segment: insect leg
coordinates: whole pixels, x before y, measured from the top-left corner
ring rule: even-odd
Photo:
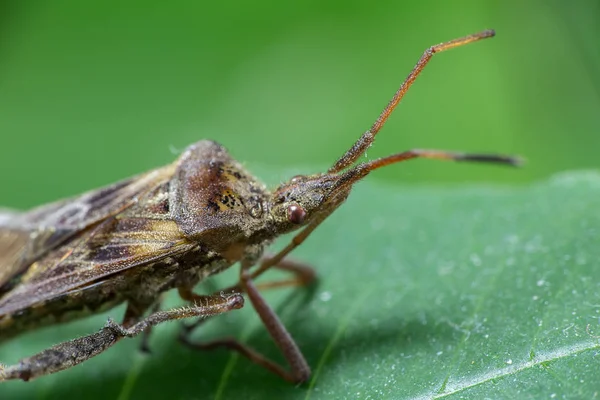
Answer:
[[[285,379],[291,382],[300,383],[307,381],[309,379],[311,372],[307,362],[297,345],[279,318],[272,309],[265,301],[254,284],[250,273],[247,266],[242,263],[240,278],[241,285],[266,328],[272,338],[283,354],[290,368],[289,372],[280,366],[273,370]]]
[[[311,372],[307,362],[293,339],[283,324],[270,306],[266,303],[253,282],[252,275],[248,270],[249,266],[242,262],[240,277],[240,287],[247,295],[271,337],[284,356],[290,368],[290,372],[280,365],[262,355],[253,349],[232,338],[226,338],[204,343],[191,343],[184,331],[179,339],[185,344],[196,349],[207,350],[224,347],[238,352],[257,364],[262,366],[292,383],[301,383],[307,381],[310,377]]]
[[[312,267],[305,263],[293,260],[283,259],[271,267],[290,272],[296,276],[292,278],[266,282],[256,284],[257,290],[265,290],[285,287],[306,286],[315,281],[317,277],[315,271]],[[186,336],[208,320],[204,318],[196,321],[190,324],[186,324],[182,333],[182,340],[187,343],[188,341]],[[240,284],[237,284],[222,290],[223,293],[239,293],[244,291]],[[274,256],[269,255],[262,258],[260,265],[270,264]],[[187,289],[182,295],[181,288],[179,293],[183,299],[189,301]],[[214,347],[202,347],[206,345],[195,344],[191,347],[206,349],[210,349]]]
[[[244,297],[240,293],[226,296],[216,295],[203,297],[201,302],[192,306],[156,312],[130,327],[120,325],[111,320],[99,331],[93,334],[58,344],[35,355],[22,360],[17,364],[0,368],[0,381],[15,379],[29,380],[44,375],[60,371],[78,364],[94,356],[99,354],[113,345],[122,338],[136,336],[151,327],[166,321],[192,317],[206,317],[241,308],[244,303]]]
[[[298,383],[288,372],[275,362],[267,358],[252,348],[240,342],[234,338],[224,338],[202,343],[192,342],[187,336],[183,335],[179,338],[184,344],[194,349],[203,351],[221,348],[225,348],[229,350],[236,351],[244,356],[254,363],[261,366],[293,383]],[[302,382],[307,380],[310,374],[309,370],[307,377],[299,382]]]
[[[288,245],[274,255],[263,258],[258,268],[257,268],[249,275],[250,279],[255,279],[271,268],[280,265],[283,263],[294,263],[291,261],[285,261],[285,258],[296,248],[301,245],[312,232],[329,216],[331,211],[322,213],[318,216],[308,225],[304,229],[294,236]],[[243,285],[240,284],[232,288],[240,287],[243,291]],[[306,271],[305,273],[314,275],[314,272],[310,272]],[[305,266],[304,270],[313,268]],[[280,267],[282,269],[286,269],[284,266],[284,268]]]
[[[128,328],[140,321],[147,310],[150,306],[146,305],[142,306],[136,303],[130,301],[127,305],[127,308],[123,319],[122,326]],[[150,325],[142,334],[140,347],[140,351],[144,353],[150,353],[149,341],[150,335],[152,331],[152,327]],[[151,314],[160,310],[162,295],[156,300],[151,307],[150,312]]]
[[[261,283],[257,283],[256,287],[260,290],[284,287],[293,286],[305,286],[315,281],[317,277],[314,268],[307,264],[299,261],[285,259],[277,260],[278,255],[267,255],[261,259],[259,266],[256,271],[261,271],[261,273],[267,269],[273,268],[289,272],[295,275],[293,278],[267,282]],[[243,291],[242,285],[238,283],[238,284],[227,288],[223,290],[225,293],[238,292]],[[253,278],[259,274],[252,273]]]
[[[308,285],[316,280],[316,272],[312,267],[304,263],[297,261],[288,259],[284,259],[272,266],[274,268],[292,273],[294,277],[287,279],[280,280],[261,283],[256,284],[257,289],[261,290],[268,289],[292,286],[304,286]],[[270,263],[273,256],[266,256],[261,261],[261,265],[268,263]]]

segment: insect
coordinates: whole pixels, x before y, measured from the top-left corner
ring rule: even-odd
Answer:
[[[305,285],[315,277],[312,268],[288,259],[289,253],[298,246],[333,212],[346,200],[354,184],[376,169],[414,158],[422,158],[518,165],[518,158],[489,154],[467,154],[433,150],[412,150],[365,162],[358,162],[414,81],[435,53],[494,36],[493,30],[478,33],[429,47],[373,125],[324,173],[294,177],[271,191],[253,177],[218,144],[211,141],[201,141],[188,147],[174,163],[97,190],[25,212],[0,212],[0,340],[8,339],[24,331],[104,311],[122,303],[128,304],[121,324],[111,320],[96,333],[61,343],[0,370],[0,380],[20,379],[27,380],[69,368],[103,352],[121,339],[138,335],[165,321],[195,317],[205,318],[240,308],[248,298],[270,335],[283,354],[288,368],[269,360],[233,338],[197,344],[189,338],[190,328],[181,333],[182,342],[199,349],[228,348],[234,350],[291,382],[300,383],[310,379],[310,368],[291,336],[261,295],[255,279],[271,268],[278,268],[292,273],[291,279],[264,284],[262,288]],[[237,263],[240,265],[238,282],[231,287],[208,295],[195,294],[194,286],[204,279]],[[284,249],[274,256],[263,256],[264,249],[278,236],[296,230],[301,230]],[[160,294],[174,288],[189,306],[160,311]]]

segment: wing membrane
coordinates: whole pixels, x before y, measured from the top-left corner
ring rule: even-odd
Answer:
[[[107,219],[82,233],[66,245],[58,248],[43,258],[31,265],[21,278],[19,285],[0,299],[0,315],[14,312],[40,302],[49,300],[117,273],[139,266],[146,266],[165,258],[191,251],[197,245],[187,241],[174,221],[166,218],[169,213],[156,214],[152,217],[137,217],[140,206],[149,206],[142,203],[116,216]]]
[[[27,212],[20,213],[9,210],[0,210],[0,290],[12,278],[23,271],[29,266],[84,231],[122,212],[138,202],[141,198],[171,177],[173,173],[173,166],[167,166],[108,186],[100,189],[88,192],[76,197],[36,208]]]

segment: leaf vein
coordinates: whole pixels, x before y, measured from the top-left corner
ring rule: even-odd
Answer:
[[[535,367],[545,363],[549,363],[590,350],[600,350],[600,343],[596,342],[589,341],[561,347],[549,352],[537,354],[534,360],[515,364],[507,367],[469,377],[465,377],[453,383],[448,383],[443,393],[436,391],[431,392],[427,394],[414,397],[415,400],[419,399],[441,399],[452,395],[497,379]]]

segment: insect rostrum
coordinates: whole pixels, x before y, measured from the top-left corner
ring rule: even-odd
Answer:
[[[172,164],[100,189],[25,212],[3,212],[0,216],[0,340],[10,338],[24,331],[106,310],[125,301],[127,308],[121,323],[110,321],[96,333],[62,343],[0,370],[0,380],[17,379],[27,380],[71,367],[104,351],[122,338],[135,336],[164,321],[193,317],[208,317],[243,307],[245,294],[289,364],[289,369],[272,362],[236,340],[219,340],[208,343],[192,343],[185,330],[180,339],[192,347],[206,349],[225,347],[234,350],[292,382],[304,382],[310,377],[310,368],[287,330],[261,296],[254,279],[272,267],[292,272],[294,279],[270,283],[262,287],[306,285],[314,276],[311,268],[287,259],[288,254],[305,240],[312,231],[345,201],[354,185],[375,169],[414,158],[484,162],[515,165],[518,159],[498,155],[454,153],[434,150],[413,150],[362,163],[356,162],[371,144],[389,116],[434,53],[493,36],[493,30],[480,33],[440,44],[427,49],[373,126],[325,173],[295,177],[271,191],[251,175],[217,143],[205,140],[192,145]],[[231,266],[240,263],[239,281],[233,286],[209,295],[198,295],[192,290],[198,282]],[[175,288],[189,306],[158,312],[161,293]],[[289,245],[273,257],[262,256],[265,249],[280,234],[300,230]]]

